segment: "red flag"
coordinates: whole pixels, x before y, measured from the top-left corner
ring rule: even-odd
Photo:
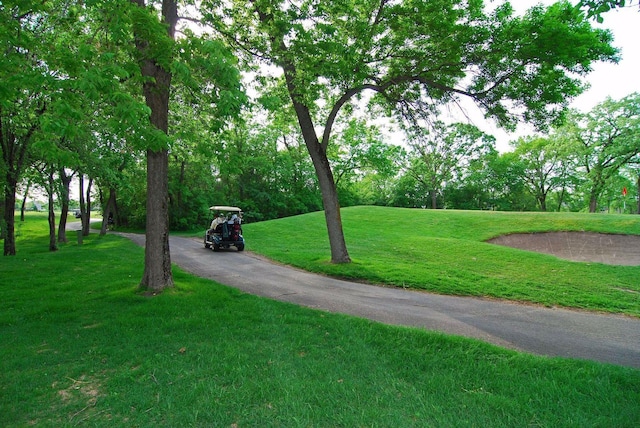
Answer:
[[[626,196],[627,194],[627,188],[625,187],[624,186],[622,192],[623,196]]]

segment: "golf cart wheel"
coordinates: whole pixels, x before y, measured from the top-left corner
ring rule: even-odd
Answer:
[[[238,251],[243,251],[245,246],[243,245],[245,244],[239,244],[236,246]]]
[[[206,249],[210,249],[211,247],[211,245],[210,244],[205,242],[204,245],[204,246]]]
[[[214,242],[213,247],[213,251],[219,251],[221,247],[220,246],[219,244],[215,244]]]

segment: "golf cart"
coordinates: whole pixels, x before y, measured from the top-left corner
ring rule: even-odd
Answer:
[[[206,249],[213,248],[214,251],[218,251],[222,248],[227,249],[234,245],[238,251],[243,251],[245,246],[244,239],[242,235],[241,218],[241,209],[237,207],[227,206],[213,206],[209,208],[214,217],[210,228],[206,231],[204,239],[204,245]]]

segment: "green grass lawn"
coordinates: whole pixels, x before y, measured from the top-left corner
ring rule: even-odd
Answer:
[[[570,307],[640,316],[640,267],[566,261],[553,256],[488,244],[486,240],[504,234],[519,232],[562,231],[591,231],[611,233],[640,234],[640,216],[566,213],[522,213],[405,209],[365,206],[342,209],[342,217],[346,240],[353,263],[345,265],[331,264],[324,214],[320,212],[272,221],[243,225],[247,249],[273,259],[311,271],[379,284],[415,288],[443,294],[479,296],[528,302],[552,306]]]
[[[143,272],[143,250],[121,236],[91,234],[81,246],[72,241],[53,254],[47,251],[46,217],[29,216],[18,228],[17,256],[0,258],[0,427],[42,426],[239,427],[257,426],[314,427],[357,426],[412,427],[503,427],[525,426],[548,427],[636,427],[640,417],[640,370],[569,359],[538,357],[505,350],[477,341],[412,329],[390,326],[260,298],[174,270],[175,288],[153,298],[140,295],[136,289]],[[354,224],[361,209],[345,210],[345,224]],[[310,225],[321,230],[322,226],[310,216]],[[348,226],[351,241],[358,227]],[[351,246],[359,264],[363,257]],[[327,254],[320,255],[317,264],[323,264]],[[245,230],[248,239],[255,224]]]

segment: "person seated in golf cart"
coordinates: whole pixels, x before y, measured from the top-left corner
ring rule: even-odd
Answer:
[[[222,224],[226,222],[226,218],[222,212],[220,212],[217,217],[215,217],[210,226],[210,230],[215,233],[222,233]]]
[[[228,206],[212,206],[210,209],[215,216],[209,228],[206,232],[204,238],[204,245],[207,249],[211,248],[215,251],[222,249],[227,249],[231,246],[235,246],[238,251],[243,251],[245,246],[241,225],[242,221],[242,212],[238,207]]]

